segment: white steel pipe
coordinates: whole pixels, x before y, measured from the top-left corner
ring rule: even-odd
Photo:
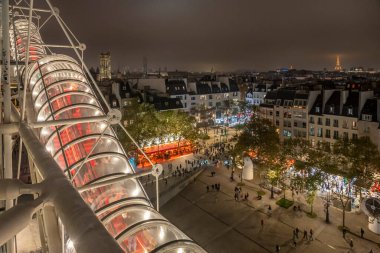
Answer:
[[[0,246],[6,242],[14,237],[14,235],[18,233],[26,227],[32,218],[32,216],[36,211],[42,207],[43,201],[43,197],[40,197],[35,200],[25,203],[20,204],[4,212],[0,217]]]
[[[87,190],[94,189],[109,185],[113,184],[129,179],[133,179],[148,175],[152,174],[152,172],[150,169],[149,171],[131,174],[129,174],[106,180],[79,187],[76,189],[80,192],[83,192]]]
[[[123,251],[117,243],[110,235],[102,224],[98,219],[90,208],[83,200],[76,189],[73,187],[50,154],[40,142],[34,134],[32,129],[23,123],[20,126],[20,137],[22,138],[30,156],[41,173],[45,180],[47,190],[50,191],[50,199],[53,203],[57,213],[65,227],[67,232],[74,244],[75,248],[78,253],[98,253],[111,252],[115,253]]]

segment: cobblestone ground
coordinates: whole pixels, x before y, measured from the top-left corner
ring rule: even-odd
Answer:
[[[224,167],[205,170],[197,179],[196,182],[189,185],[178,195],[161,208],[161,213],[203,247],[210,253],[229,253],[275,252],[276,243],[281,247],[280,252],[299,252],[322,253],[349,252],[366,253],[371,251],[379,252],[380,236],[370,232],[367,228],[367,217],[363,214],[347,213],[346,222],[351,232],[346,235],[345,240],[337,226],[342,225],[342,213],[338,208],[330,207],[330,224],[326,224],[322,199],[316,199],[314,207],[317,218],[310,218],[305,213],[310,210],[301,194],[293,196],[296,204],[301,206],[302,212],[296,211],[291,208],[285,209],[276,205],[275,201],[283,196],[275,196],[274,200],[270,199],[270,192],[266,190],[262,200],[257,200],[257,191],[262,190],[258,185],[258,180],[254,182],[246,182],[242,188],[243,194],[249,193],[248,200],[234,201],[234,189],[236,185],[236,181],[231,182],[229,178],[230,172]],[[314,240],[310,241],[302,239],[303,230],[309,231],[311,228],[314,232]],[[205,186],[220,183],[222,190],[207,192]],[[297,247],[293,246],[293,230],[297,227],[301,230],[300,237],[296,239]],[[364,239],[360,238],[360,228],[365,229]],[[272,208],[272,214],[269,218],[267,210],[270,204]],[[355,247],[350,248],[349,243],[352,238]],[[287,191],[287,198],[292,198],[291,193]],[[211,177],[211,170],[216,172],[215,176]],[[264,227],[260,226],[263,219]]]

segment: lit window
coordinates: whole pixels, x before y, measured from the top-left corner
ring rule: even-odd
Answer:
[[[353,108],[348,108],[348,115],[353,115]]]

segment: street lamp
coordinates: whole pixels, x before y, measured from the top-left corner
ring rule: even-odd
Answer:
[[[329,209],[331,198],[331,191],[329,187],[327,188],[326,201],[325,207],[326,209],[326,223],[330,223],[329,214]]]

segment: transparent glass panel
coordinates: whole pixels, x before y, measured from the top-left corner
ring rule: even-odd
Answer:
[[[162,219],[162,216],[147,207],[138,206],[124,209],[123,208],[122,212],[115,216],[110,219],[106,218],[106,221],[103,221],[103,223],[112,236],[116,237],[118,235],[128,227],[139,222],[151,219]]]
[[[121,199],[133,197],[145,197],[141,189],[139,184],[134,179],[130,179],[122,182],[86,191],[81,194],[84,200],[90,205],[91,209],[95,211],[100,208],[113,202],[117,201]]]
[[[120,244],[125,251],[133,253],[136,252],[150,252],[156,248],[168,242],[183,239],[189,239],[180,232],[180,231],[173,226],[169,224],[149,224],[149,226],[143,226],[136,232],[132,234],[125,239]]]

